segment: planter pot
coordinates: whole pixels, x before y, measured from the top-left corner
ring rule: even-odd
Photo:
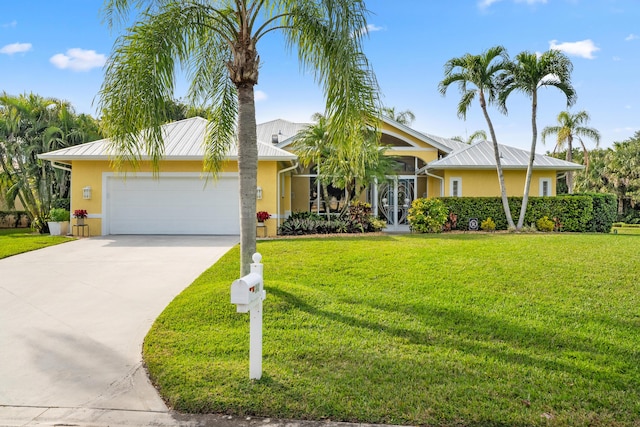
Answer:
[[[69,230],[69,221],[64,221],[62,222],[48,222],[49,232],[50,230],[50,235],[66,236],[68,234]]]
[[[258,227],[263,227],[265,225],[264,222],[262,222],[258,221],[257,224]]]
[[[80,226],[85,224],[85,218],[77,218],[77,225]]]

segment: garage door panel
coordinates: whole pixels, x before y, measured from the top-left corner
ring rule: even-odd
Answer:
[[[215,181],[210,181],[205,184],[205,180],[195,177],[175,177],[161,176],[158,180],[151,177],[129,177],[125,180],[114,177],[109,180],[108,200],[109,234],[239,234],[238,177],[221,177]]]

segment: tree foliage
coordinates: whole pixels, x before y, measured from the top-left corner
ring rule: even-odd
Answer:
[[[53,167],[50,162],[38,159],[38,155],[46,152],[79,144],[100,138],[101,134],[98,124],[92,117],[84,114],[77,115],[69,103],[53,98],[47,98],[33,94],[14,96],[4,93],[0,98],[0,185],[0,189],[11,209],[17,199],[21,202],[33,226],[40,231],[44,230],[47,216],[52,206],[59,200],[69,197],[70,175],[68,171]]]

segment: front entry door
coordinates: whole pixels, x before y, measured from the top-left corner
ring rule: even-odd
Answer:
[[[389,179],[385,182],[378,185],[378,195],[377,199],[378,211],[378,217],[387,221],[387,229],[399,231],[400,230],[408,230],[408,212],[415,195],[415,177],[398,176]]]

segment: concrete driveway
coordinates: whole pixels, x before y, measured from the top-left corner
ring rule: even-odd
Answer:
[[[36,425],[45,421],[90,418],[114,409],[130,411],[130,422],[137,412],[166,414],[168,410],[146,377],[141,358],[142,341],[155,319],[173,298],[239,241],[238,236],[111,236],[79,240],[0,260],[0,425]],[[144,421],[130,423],[144,425]]]

